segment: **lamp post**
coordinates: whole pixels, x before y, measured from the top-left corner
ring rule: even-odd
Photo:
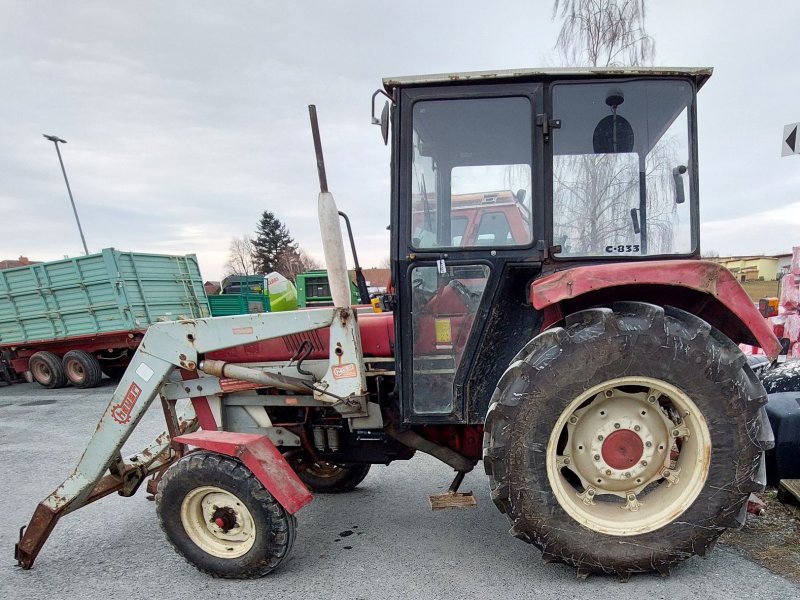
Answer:
[[[54,135],[43,134],[44,138],[54,143],[57,154],[68,192],[69,197],[80,235],[84,250],[87,256],[89,253],[73,197],[58,144],[61,143],[67,143],[66,140],[60,138]]]

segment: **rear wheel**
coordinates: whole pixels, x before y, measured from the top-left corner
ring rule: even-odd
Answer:
[[[29,369],[35,381],[46,388],[53,389],[63,387],[67,385],[67,378],[62,367],[61,360],[53,353],[46,351],[40,351],[32,355],[29,360]]]
[[[310,491],[317,493],[345,493],[353,490],[364,480],[368,473],[371,465],[365,464],[341,465],[325,461],[314,461],[306,457],[305,453],[297,453],[292,456],[287,456],[287,460]]]
[[[289,553],[295,538],[296,522],[241,462],[229,457],[213,453],[195,452],[183,458],[168,469],[159,484],[156,500],[161,527],[176,550],[198,569],[215,577],[245,579],[265,576],[277,567]]]
[[[71,350],[66,353],[62,360],[62,365],[65,376],[72,385],[78,388],[91,388],[96,387],[101,383],[102,377],[102,372],[100,364],[96,357],[82,350]]]
[[[608,572],[626,578],[633,572],[656,570],[666,574],[681,559],[708,552],[723,529],[743,523],[748,493],[763,488],[762,457],[771,434],[762,409],[766,396],[737,347],[705,322],[683,311],[638,303],[619,303],[612,309],[592,309],[569,316],[565,327],[544,331],[526,346],[502,377],[491,403],[484,442],[485,466],[491,482],[493,501],[513,521],[512,534],[541,548],[546,560],[560,560],[578,567],[579,572]]]

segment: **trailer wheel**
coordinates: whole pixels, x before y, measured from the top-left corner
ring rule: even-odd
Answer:
[[[63,371],[69,382],[74,386],[81,389],[97,387],[101,383],[102,377],[102,370],[99,362],[97,358],[87,352],[80,350],[70,350],[64,356],[62,360]]]
[[[62,366],[61,360],[53,353],[46,351],[39,351],[32,355],[29,360],[29,369],[35,381],[44,387],[50,389],[61,388],[67,385],[67,379]]]
[[[352,491],[364,480],[372,465],[366,464],[341,465],[325,461],[312,461],[303,453],[298,453],[294,455],[286,457],[288,461],[304,484],[314,493],[344,493]]]
[[[497,385],[487,418],[484,445],[484,461],[494,501],[513,523],[511,534],[540,548],[546,561],[559,560],[577,567],[580,575],[590,572],[614,573],[625,580],[631,573],[656,570],[666,575],[673,565],[690,556],[709,552],[724,528],[742,525],[749,493],[763,488],[761,465],[772,434],[762,408],[767,396],[735,344],[702,320],[680,310],[639,303],[617,303],[612,309],[589,309],[567,317],[566,325],[540,333],[519,353]]]
[[[159,483],[156,499],[158,516],[162,527],[172,545],[185,559],[201,571],[216,577],[245,579],[265,576],[277,567],[287,556],[295,540],[296,518],[285,511],[249,470],[238,460],[215,453],[195,452],[184,457],[167,470]]]

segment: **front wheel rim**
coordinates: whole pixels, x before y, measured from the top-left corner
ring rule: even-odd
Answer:
[[[256,541],[256,527],[252,514],[240,499],[230,492],[214,486],[203,486],[192,490],[185,496],[181,506],[180,516],[184,529],[191,540],[206,553],[219,558],[231,559],[240,557],[250,551]]]
[[[646,377],[624,377],[607,381],[584,392],[574,399],[560,415],[550,436],[546,454],[548,480],[559,504],[572,518],[591,530],[615,536],[639,535],[664,527],[686,511],[696,499],[705,484],[710,466],[711,438],[705,419],[696,405],[683,391],[664,381]]]

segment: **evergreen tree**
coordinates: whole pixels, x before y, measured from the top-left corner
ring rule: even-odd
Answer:
[[[265,274],[277,270],[280,265],[281,259],[287,252],[296,251],[296,245],[287,228],[271,211],[264,211],[258,224],[255,237],[252,241],[253,249],[253,260],[258,271]]]

